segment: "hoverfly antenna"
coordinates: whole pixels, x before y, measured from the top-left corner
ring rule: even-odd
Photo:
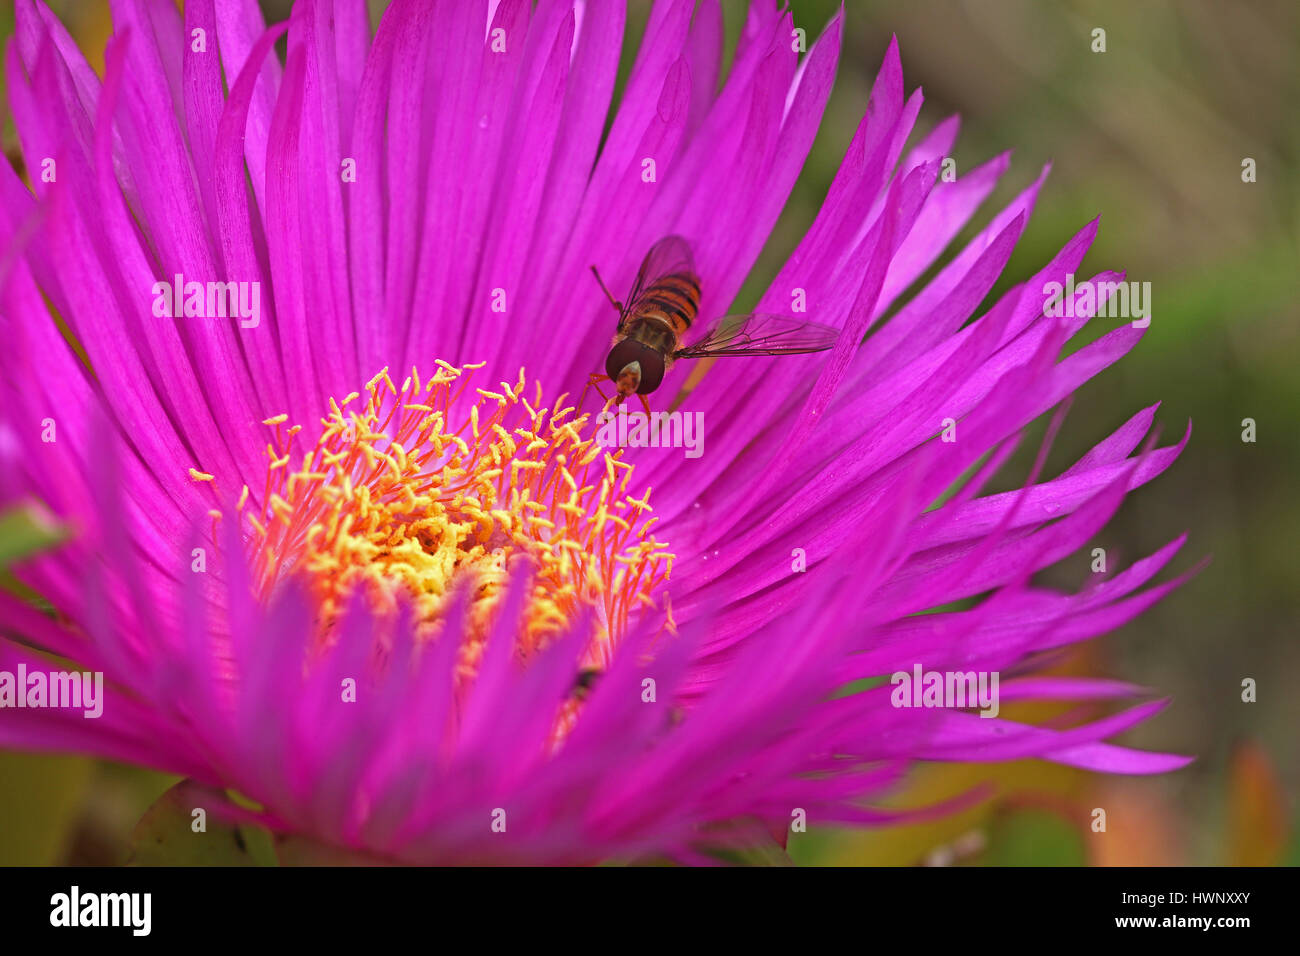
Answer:
[[[596,265],[592,264],[590,268],[602,290],[615,309],[621,316],[624,310],[623,304],[614,298],[602,280],[597,269]]]

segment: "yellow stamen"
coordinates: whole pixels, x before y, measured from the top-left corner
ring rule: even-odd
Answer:
[[[529,558],[536,572],[517,640],[516,652],[524,660],[542,650],[586,609],[594,610],[598,633],[584,656],[583,667],[603,669],[638,609],[653,608],[675,557],[650,532],[649,490],[638,500],[626,492],[632,467],[583,436],[589,416],[574,418],[572,405],[553,412],[542,404],[540,385],[534,403],[524,399],[525,376],[522,369],[515,385],[502,381],[500,391],[469,387],[469,379],[481,363],[460,368],[437,360],[438,372],[424,380],[414,367],[397,390],[386,368],[341,402],[331,401],[316,445],[290,461],[289,445],[300,426],[268,448],[267,487],[259,503],[243,488],[237,507],[251,531],[256,586],[264,599],[286,572],[301,575],[319,606],[320,640],[326,642],[350,595],[362,592],[376,612],[389,613],[404,599],[415,609],[419,638],[437,638],[452,590],[463,580],[474,589],[467,634],[458,660],[463,675],[473,674],[508,578],[507,562],[518,555]],[[288,415],[277,415],[263,423],[280,426]],[[213,477],[190,469],[196,481]]]

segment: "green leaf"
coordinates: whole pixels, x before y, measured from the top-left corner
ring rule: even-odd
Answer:
[[[54,522],[42,509],[28,505],[12,507],[0,514],[0,569],[40,552],[55,547],[68,536],[66,530]]]
[[[766,827],[755,821],[739,821],[730,823],[720,823],[706,828],[696,847],[698,852],[727,864],[742,866],[793,866],[794,862],[773,833]]]
[[[739,866],[762,867],[790,867],[795,865],[788,853],[774,841],[763,840],[741,847],[725,847],[705,849],[705,854],[727,864]]]
[[[129,865],[142,866],[245,866],[274,865],[268,857],[269,836],[258,828],[226,822],[219,811],[232,803],[223,792],[186,780],[168,790],[143,816],[132,832]],[[195,826],[202,819],[203,829],[196,833]]]

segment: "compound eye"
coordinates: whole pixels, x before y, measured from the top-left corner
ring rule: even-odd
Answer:
[[[646,350],[650,353],[640,359],[640,377],[639,386],[637,390],[639,394],[648,394],[654,392],[661,383],[665,372],[663,355],[653,350]]]

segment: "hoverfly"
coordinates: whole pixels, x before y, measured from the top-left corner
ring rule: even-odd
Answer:
[[[620,317],[605,365],[605,376],[594,372],[588,385],[599,389],[598,383],[607,376],[615,385],[617,405],[633,393],[644,396],[656,390],[676,360],[739,356],[769,356],[810,353],[832,348],[839,330],[782,316],[760,313],[720,318],[690,345],[683,344],[699,310],[700,284],[688,241],[673,234],[655,243],[644,258],[625,303],[613,298],[594,265],[591,271]]]

